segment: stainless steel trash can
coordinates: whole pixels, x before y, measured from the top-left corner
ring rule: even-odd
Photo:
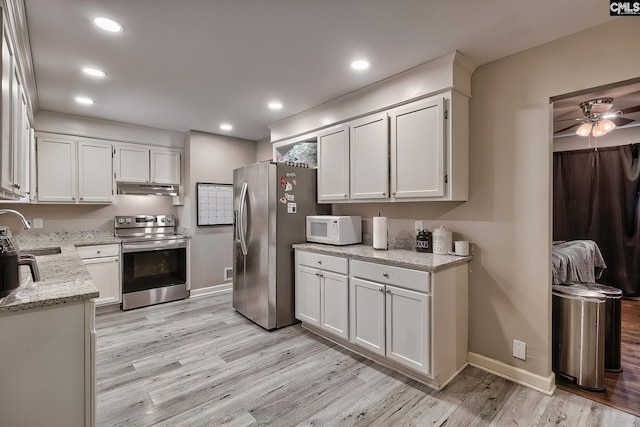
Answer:
[[[600,391],[605,390],[604,379],[604,337],[606,299],[601,293],[572,286],[558,285],[553,285],[552,320],[553,369],[557,376],[587,390]]]
[[[605,332],[605,356],[604,367],[605,371],[615,372],[617,373],[622,372],[621,361],[621,306],[622,290],[611,286],[594,283],[579,283],[571,286],[577,286],[586,289],[599,292],[606,297]]]

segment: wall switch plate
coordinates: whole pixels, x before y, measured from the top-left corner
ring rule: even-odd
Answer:
[[[414,229],[416,232],[417,233],[423,230],[423,222],[421,221],[415,221],[414,225]]]
[[[522,341],[516,340],[514,338],[513,343],[513,356],[522,360],[526,360],[526,343]]]
[[[42,229],[43,227],[43,219],[41,218],[34,218],[33,221],[33,227],[36,229]]]

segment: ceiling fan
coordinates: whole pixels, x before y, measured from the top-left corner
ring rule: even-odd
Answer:
[[[556,122],[567,121],[571,121],[578,122],[553,132],[557,134],[568,130],[577,127],[576,134],[580,136],[587,136],[592,135],[597,137],[604,135],[618,126],[623,126],[635,121],[621,116],[630,113],[640,112],[640,105],[618,110],[612,111],[613,103],[613,98],[597,98],[580,103],[579,106],[584,116],[579,118],[564,119],[556,120]]]

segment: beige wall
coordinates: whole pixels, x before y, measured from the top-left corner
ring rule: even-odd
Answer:
[[[190,281],[192,290],[224,283],[224,267],[232,267],[232,248],[233,226],[197,226],[195,191],[197,181],[226,184],[233,183],[233,169],[256,162],[256,143],[252,141],[201,132],[191,131],[185,140],[185,189],[184,206],[178,209],[180,222],[191,236],[190,247]]]
[[[266,160],[273,160],[273,147],[270,142],[270,138],[266,138],[256,142],[256,162],[260,162]]]
[[[551,374],[551,296],[550,291],[551,189],[551,158],[550,97],[640,76],[640,43],[620,43],[620,40],[640,40],[640,26],[635,20],[621,19],[479,67],[473,75],[470,111],[470,196],[469,202],[417,203],[335,206],[337,213],[359,214],[370,217],[380,212],[401,222],[391,226],[412,234],[412,219],[425,219],[431,225],[444,225],[456,232],[454,236],[471,240],[477,245],[476,257],[470,265],[469,300],[469,347],[470,351],[543,377]],[[527,361],[512,358],[512,339],[518,339],[527,342]],[[599,52],[597,61],[593,51]]]
[[[40,230],[32,231],[54,231],[77,230],[106,229],[113,229],[113,218],[117,215],[176,213],[176,206],[172,206],[172,197],[156,196],[116,195],[114,205],[63,205],[8,203],[0,203],[0,208],[15,209],[24,215],[33,224],[33,218],[42,218],[44,227]],[[19,221],[15,216],[8,214],[0,215],[0,225],[8,225],[14,234],[24,232]]]

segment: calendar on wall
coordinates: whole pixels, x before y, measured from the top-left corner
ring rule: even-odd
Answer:
[[[197,205],[197,226],[233,225],[233,188],[232,184],[227,184],[205,183],[200,182],[196,183]]]

